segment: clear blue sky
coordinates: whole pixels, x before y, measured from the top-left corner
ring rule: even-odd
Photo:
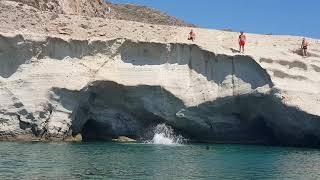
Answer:
[[[256,33],[288,34],[293,35],[297,35],[316,38],[320,39],[320,0],[245,0],[241,1],[233,0],[197,0],[193,1],[189,0],[110,0],[114,3],[130,3],[149,6],[160,10],[170,15],[174,16],[201,27],[216,29],[232,29],[236,31],[242,31]]]

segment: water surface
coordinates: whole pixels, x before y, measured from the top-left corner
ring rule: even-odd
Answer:
[[[34,143],[0,142],[0,179],[320,179],[320,151],[315,149],[286,148],[282,147],[249,146],[241,145],[206,145],[202,144],[176,145],[134,144],[123,144],[99,142],[81,143]]]

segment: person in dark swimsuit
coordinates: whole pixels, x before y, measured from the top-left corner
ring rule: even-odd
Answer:
[[[244,47],[246,43],[246,35],[245,37],[244,32],[240,32],[239,39],[238,38],[239,46],[239,51],[240,53],[244,53]]]
[[[188,37],[188,40],[190,40],[194,41],[195,40],[195,36],[196,36],[194,32],[192,31],[194,30],[191,30]]]
[[[304,38],[303,37],[301,47],[302,51],[302,55],[303,57],[307,57],[308,55],[307,50],[309,45],[308,41]]]

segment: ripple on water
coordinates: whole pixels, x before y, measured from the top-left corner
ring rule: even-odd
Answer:
[[[16,143],[0,142],[0,179],[107,179],[112,178],[135,179],[248,179],[261,179],[265,178],[274,179],[320,179],[320,151],[313,149],[306,149],[275,147],[230,145],[216,145],[186,144],[182,146],[166,146],[154,144],[128,144],[106,143],[101,142],[79,143]]]

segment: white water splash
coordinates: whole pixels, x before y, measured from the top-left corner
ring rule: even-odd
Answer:
[[[180,135],[176,135],[171,127],[166,125],[167,124],[158,124],[154,129],[154,135],[152,140],[146,142],[146,143],[153,144],[171,145],[176,145],[181,144],[186,140]]]

